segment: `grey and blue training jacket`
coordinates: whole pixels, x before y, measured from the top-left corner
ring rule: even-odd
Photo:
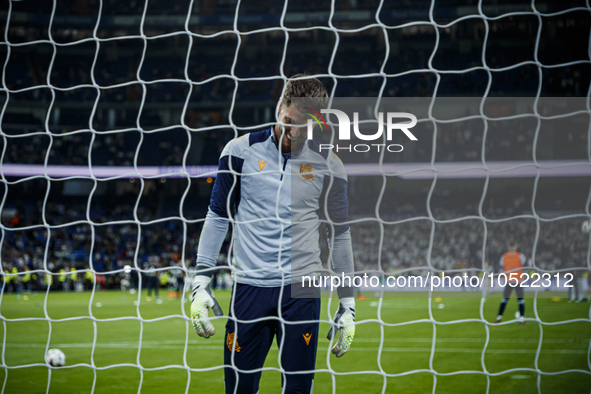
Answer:
[[[291,154],[280,154],[273,127],[259,132],[254,132],[232,140],[226,145],[220,157],[218,173],[214,185],[208,211],[198,247],[197,263],[211,267],[215,266],[220,249],[228,229],[229,221],[233,223],[233,253],[234,277],[237,282],[262,287],[275,287],[300,282],[302,275],[313,275],[321,270],[319,238],[319,226],[323,220],[333,230],[334,240],[332,244],[333,269],[337,273],[353,273],[353,258],[348,216],[347,177],[341,160],[331,152],[319,152],[319,145],[313,140],[308,140],[300,150]]]

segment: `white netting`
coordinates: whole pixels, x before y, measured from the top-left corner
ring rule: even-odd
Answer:
[[[186,15],[181,17],[179,9],[175,8],[177,17],[169,20],[171,26],[182,19],[184,27],[164,34],[167,15],[159,21],[155,15],[148,16],[151,2],[146,0],[142,15],[110,16],[113,25],[122,24],[123,35],[117,33],[107,38],[100,35],[106,7],[114,4],[98,3],[96,18],[83,20],[73,19],[72,24],[77,26],[84,23],[92,25],[90,36],[77,39],[76,33],[63,27],[69,20],[61,16],[60,40],[54,39],[52,32],[56,31],[53,26],[59,1],[53,0],[46,38],[27,40],[26,33],[19,32],[27,25],[21,24],[22,10],[15,16],[14,9],[17,3],[13,1],[8,2],[4,40],[0,45],[6,52],[2,77],[3,106],[0,121],[2,125],[3,153],[0,161],[4,193],[0,210],[4,214],[11,188],[15,191],[22,184],[37,179],[45,182],[46,190],[40,201],[39,213],[41,220],[38,224],[17,227],[2,222],[2,243],[0,247],[4,246],[9,233],[41,231],[46,234],[41,254],[42,268],[30,269],[30,274],[54,276],[54,280],[64,274],[52,269],[53,243],[52,234],[73,226],[77,226],[89,233],[88,270],[80,269],[73,272],[83,275],[90,271],[93,275],[92,290],[88,305],[88,316],[73,317],[60,319],[51,318],[48,312],[48,300],[51,288],[47,286],[45,299],[43,303],[43,317],[8,318],[3,313],[0,317],[3,323],[2,364],[5,374],[3,392],[5,392],[11,371],[29,367],[46,367],[42,360],[15,364],[7,363],[7,352],[12,351],[7,325],[19,322],[40,321],[49,323],[49,331],[44,351],[49,349],[52,342],[52,324],[87,319],[92,321],[94,335],[91,346],[91,363],[66,364],[65,369],[81,367],[91,368],[93,372],[92,393],[97,388],[97,372],[120,367],[134,367],[140,372],[140,379],[138,392],[151,389],[143,385],[145,371],[176,369],[187,371],[186,393],[192,385],[192,372],[214,371],[221,374],[224,366],[217,364],[198,368],[191,366],[187,359],[196,338],[186,308],[182,307],[180,313],[174,313],[155,318],[144,318],[141,312],[142,294],[138,293],[136,309],[136,316],[126,317],[98,318],[94,306],[98,288],[96,277],[120,276],[124,273],[124,268],[112,266],[108,269],[97,269],[95,255],[101,251],[101,245],[96,245],[97,234],[124,229],[125,233],[136,240],[129,260],[135,272],[146,274],[151,272],[139,259],[144,236],[151,231],[148,226],[174,221],[183,237],[179,252],[182,270],[189,276],[192,272],[185,262],[185,256],[194,254],[191,229],[203,221],[203,214],[199,219],[185,216],[184,208],[189,203],[188,198],[192,181],[197,179],[197,170],[207,175],[211,168],[199,169],[189,164],[193,140],[201,134],[231,130],[234,138],[250,131],[274,124],[273,112],[276,108],[267,106],[257,113],[254,125],[242,126],[234,119],[239,110],[236,105],[238,100],[244,99],[244,93],[239,92],[240,83],[261,83],[264,90],[272,86],[269,82],[285,82],[290,75],[284,72],[289,63],[297,63],[295,59],[288,57],[288,43],[306,32],[313,34],[328,32],[335,35],[333,43],[316,43],[330,51],[326,72],[312,72],[313,76],[327,81],[332,97],[337,96],[341,85],[348,86],[345,94],[365,96],[368,91],[375,92],[380,97],[404,94],[409,95],[424,93],[434,98],[439,96],[443,78],[464,75],[474,77],[474,73],[481,71],[486,75],[478,81],[468,80],[467,85],[473,84],[483,88],[479,97],[490,96],[496,74],[501,74],[513,70],[533,70],[536,75],[535,89],[530,92],[537,100],[545,94],[560,93],[560,86],[567,94],[589,97],[591,89],[588,85],[588,66],[591,62],[591,49],[589,45],[589,36],[577,37],[561,36],[574,41],[580,40],[586,43],[585,58],[556,62],[545,62],[539,59],[541,43],[549,44],[543,41],[545,32],[543,27],[546,20],[567,16],[564,21],[551,25],[548,29],[558,29],[569,26],[569,15],[575,15],[574,24],[581,20],[588,24],[591,7],[588,2],[555,11],[547,4],[538,4],[534,1],[529,4],[509,6],[495,6],[485,4],[481,1],[461,7],[457,3],[448,8],[454,12],[443,13],[442,22],[436,17],[438,4],[433,0],[427,10],[419,9],[413,14],[412,9],[395,20],[400,23],[388,24],[382,21],[382,15],[396,16],[396,9],[388,9],[387,13],[382,11],[387,5],[381,0],[372,11],[363,10],[355,11],[356,2],[349,2],[348,8],[353,11],[339,11],[336,3],[332,2],[327,10],[317,10],[309,15],[305,12],[295,13],[288,12],[290,4],[286,1],[278,11],[278,26],[270,27],[256,26],[249,30],[241,28],[240,23],[247,23],[248,16],[241,15],[242,1],[228,2],[227,6],[234,11],[231,26],[215,31],[204,28],[196,32],[191,27],[205,21],[205,16],[195,22],[197,5],[193,0],[186,4]],[[491,378],[510,375],[516,372],[533,373],[537,378],[537,392],[543,392],[543,377],[573,373],[591,375],[591,345],[586,352],[586,365],[576,368],[558,368],[554,371],[547,371],[538,367],[544,341],[544,330],[552,326],[579,323],[591,323],[588,317],[554,321],[544,321],[538,309],[538,298],[536,297],[528,319],[528,324],[539,326],[539,335],[535,340],[537,344],[535,351],[534,367],[521,367],[491,371],[487,370],[486,355],[490,352],[492,315],[485,313],[485,299],[481,300],[479,306],[479,318],[464,318],[445,321],[437,320],[434,309],[436,302],[428,298],[428,318],[388,323],[381,318],[385,300],[380,298],[377,305],[377,319],[363,319],[359,321],[360,325],[374,323],[379,324],[379,338],[365,338],[359,333],[353,344],[353,350],[345,358],[354,364],[355,346],[364,342],[377,343],[377,368],[368,369],[360,365],[347,372],[331,366],[334,362],[328,351],[319,354],[318,360],[326,359],[327,368],[317,367],[316,371],[320,376],[324,373],[329,373],[333,392],[345,392],[344,388],[337,388],[337,379],[346,376],[367,375],[382,382],[381,393],[390,392],[396,386],[388,380],[410,375],[425,380],[425,373],[432,375],[432,393],[436,392],[439,379],[461,375],[481,375],[486,377],[486,392],[491,391]],[[534,240],[529,244],[536,264],[536,250],[541,234],[580,225],[583,219],[591,218],[590,208],[591,194],[587,194],[584,212],[574,213],[563,213],[549,217],[543,217],[535,206],[544,171],[565,167],[572,168],[588,167],[591,160],[591,127],[587,127],[587,132],[583,141],[587,143],[585,160],[574,162],[546,162],[538,158],[538,144],[541,137],[539,123],[535,130],[531,146],[531,161],[527,164],[516,163],[512,168],[535,167],[531,194],[529,198],[530,212],[497,219],[487,216],[485,204],[489,185],[499,172],[512,170],[506,168],[499,170],[492,169],[487,160],[487,148],[488,118],[481,109],[479,114],[453,120],[482,119],[485,126],[478,154],[470,164],[461,164],[460,169],[477,166],[485,170],[484,183],[477,207],[477,213],[449,219],[439,217],[431,209],[440,177],[449,178],[449,173],[441,170],[436,164],[438,157],[439,130],[447,121],[436,120],[432,115],[426,121],[433,125],[432,150],[425,153],[428,163],[424,166],[433,172],[433,178],[430,182],[426,198],[427,215],[411,215],[407,218],[385,219],[379,216],[370,218],[361,214],[353,217],[354,250],[372,249],[358,244],[364,240],[355,236],[355,225],[366,223],[378,223],[380,234],[376,258],[377,266],[370,269],[390,273],[394,267],[383,262],[383,249],[388,249],[384,243],[389,238],[397,237],[405,232],[399,228],[390,230],[389,226],[403,226],[427,221],[428,243],[419,253],[425,256],[426,267],[434,272],[445,268],[450,273],[462,271],[445,265],[452,257],[454,251],[444,246],[451,239],[436,240],[436,226],[459,226],[459,233],[469,232],[481,226],[483,233],[479,239],[482,244],[480,258],[485,258],[490,226],[496,226],[497,231],[503,231],[501,224],[515,220],[534,221]],[[139,343],[142,344],[146,324],[173,318],[183,319],[186,335],[183,344],[171,344],[183,348],[183,359],[181,363],[152,368],[143,366],[140,360],[143,345],[139,346],[135,363],[114,363],[107,366],[95,365],[94,358],[100,322],[135,321],[139,323]],[[462,369],[450,372],[440,372],[434,363],[437,351],[453,351],[449,349],[435,349],[438,339],[437,332],[447,325],[460,325],[469,323],[481,324],[485,333],[483,348],[476,350],[481,356],[481,370],[470,370]],[[488,66],[487,45],[493,24],[495,31],[502,28],[502,22],[522,17],[530,17],[537,21],[537,27],[533,33],[532,60],[521,60],[505,66],[494,67]],[[430,342],[428,368],[419,368],[397,373],[381,363],[384,354],[411,348],[389,348],[385,330],[420,323],[432,324],[432,338]],[[347,75],[334,72],[340,43],[344,36],[363,39],[367,33],[376,30],[381,37],[377,40],[383,43],[384,52],[378,71],[364,72],[368,65],[360,66],[360,71]],[[51,224],[46,214],[51,196],[51,187],[60,181],[87,179],[93,183],[88,197],[84,217],[62,224]],[[132,209],[132,218],[99,221],[92,217],[92,208],[96,193],[104,182],[133,178],[140,184]],[[241,48],[250,36],[264,35],[270,40],[280,37],[284,39],[279,63],[279,72],[271,75],[243,77],[236,72]],[[217,73],[198,80],[192,79],[191,51],[195,50],[194,43],[197,39],[204,46],[206,41],[230,35],[235,41],[235,51],[230,60],[229,73]],[[186,133],[187,144],[184,150],[171,152],[171,156],[182,157],[181,164],[166,169],[162,172],[152,172],[140,163],[141,149],[145,140],[158,133],[173,131],[180,128]],[[169,215],[156,219],[142,214],[141,200],[145,194],[157,192],[147,189],[148,181],[165,179],[162,174],[172,177],[179,177],[187,181],[187,185],[182,191],[177,214]],[[148,48],[151,42],[169,38],[186,40],[188,44],[184,64],[174,64],[174,68],[184,77],[169,77],[146,79],[141,75],[151,66],[146,66]],[[110,80],[96,69],[101,47],[128,40],[141,41],[141,51],[136,54],[137,65],[133,80],[118,79],[114,77]],[[88,82],[77,83],[67,87],[59,86],[51,82],[58,52],[63,49],[89,43],[92,58]],[[88,93],[85,103],[90,103],[88,125],[57,133],[49,116],[56,116],[53,110],[59,98],[68,93],[84,89],[95,94],[93,101]],[[35,85],[23,87],[14,76],[9,75],[11,60],[14,52],[44,45],[50,45],[50,59],[45,79],[42,74],[34,75]],[[45,107],[42,130],[31,132],[24,126],[25,132],[16,133],[8,132],[5,125],[9,113],[16,107],[19,114],[27,111],[13,97],[30,94],[33,102],[38,92],[49,92],[49,97],[44,101]],[[130,162],[121,161],[107,166],[98,166],[93,163],[92,149],[94,144],[109,136],[115,139],[124,134],[138,132],[135,150],[131,152]],[[36,138],[48,140],[47,146],[41,156],[43,160],[37,167],[18,168],[6,162],[5,158],[10,158],[11,151],[6,147],[18,139]],[[206,99],[196,105],[191,98],[199,96],[206,87],[218,83],[215,88],[228,96],[227,120],[221,120],[216,124],[204,121],[192,122],[190,118],[203,108],[209,108],[212,104]],[[120,89],[130,97],[136,95],[138,104],[135,109],[129,109],[131,119],[137,113],[131,124],[123,124],[114,119],[109,119],[107,112],[97,121],[104,106],[100,99]],[[469,50],[457,52],[459,63],[445,60],[446,54],[439,50],[442,37],[461,35],[458,28],[464,22],[479,22],[481,26],[473,27],[475,38],[482,34],[481,47],[473,46],[462,38],[458,39],[459,47],[469,45]],[[90,134],[90,141],[80,140],[74,144],[74,153],[79,149],[88,160],[87,165],[58,167],[51,164],[50,155],[53,146],[63,147],[65,139]],[[406,36],[393,36],[397,38],[411,37],[425,29],[431,32],[434,43],[432,51],[417,45],[417,54],[426,54],[426,66],[410,59],[415,54],[401,53],[398,48],[404,44],[391,38],[393,32],[405,32]],[[174,89],[159,91],[150,89],[168,85],[180,87],[185,95],[181,111],[170,111],[168,125],[144,126],[146,113],[156,113],[160,105],[167,106],[167,101],[175,97]],[[387,63],[392,59],[391,51],[409,64],[415,67],[406,70],[387,73]],[[26,272],[18,272],[11,276],[11,261],[5,261],[6,255],[2,251],[2,275],[5,285],[13,277],[23,278]],[[551,87],[558,83],[545,75],[554,69],[561,69],[563,73],[552,78],[560,79],[559,88],[553,92],[544,91],[543,80]],[[474,91],[466,88],[466,81],[457,85],[455,80],[444,89],[444,95],[454,91],[456,87],[459,94]],[[461,60],[462,53],[476,53],[481,64],[474,65],[464,59],[465,67],[453,68],[458,64],[463,64]],[[572,266],[534,266],[541,272],[554,272],[572,271]],[[496,95],[512,93],[512,82],[518,85],[522,82],[516,78],[508,83],[497,88]],[[420,86],[415,91],[403,83],[397,84],[391,82],[409,76],[416,78],[407,83]],[[575,267],[591,269],[588,251],[583,261],[575,262]],[[379,206],[386,197],[386,185],[380,188],[376,201]],[[591,107],[588,99],[585,109],[570,114],[591,115]],[[451,66],[447,69],[438,68],[432,64],[437,57],[443,63]],[[139,34],[128,34],[134,21],[138,21]],[[47,392],[50,391],[53,368],[48,368]],[[22,42],[10,42],[11,34],[21,34]],[[155,270],[159,272],[171,272],[175,267],[163,266]],[[537,106],[533,105],[537,121],[548,118],[538,113]],[[546,224],[561,223],[562,227],[542,229]],[[434,254],[434,250],[449,254],[438,260]],[[322,322],[331,320],[331,314],[323,311]],[[266,371],[284,372],[282,368],[266,367]],[[261,59],[251,58],[252,67],[256,68]],[[221,355],[223,343],[220,339],[216,344]],[[68,75],[65,80],[77,81],[76,75]],[[292,27],[306,20],[313,21],[306,25]],[[357,270],[364,272],[371,267],[357,266]],[[138,286],[142,289],[142,275],[138,275]],[[113,56],[112,62],[116,63],[121,50]],[[273,21],[262,21],[261,26],[272,25]],[[156,343],[156,348],[166,345],[164,340]],[[58,150],[57,156],[67,154],[65,150]],[[229,87],[222,83],[229,80],[234,85]],[[339,66],[342,70],[347,62],[342,60]],[[395,172],[404,179],[405,171]],[[154,34],[146,35],[147,29],[153,29]],[[15,197],[25,199],[29,196],[23,194]],[[159,194],[160,199],[166,199],[166,194]],[[167,57],[165,50],[158,56]],[[26,123],[17,119],[13,124]],[[376,240],[369,240],[367,244],[372,245]],[[525,88],[518,93],[529,93]],[[358,309],[363,308],[365,304],[359,303]],[[412,21],[412,15],[421,15]],[[7,293],[3,290],[2,297],[7,297]],[[98,74],[104,83],[98,82]],[[247,93],[256,94],[256,89]],[[559,239],[570,239],[561,235]],[[327,25],[320,25],[326,19]],[[183,300],[186,293],[183,287]],[[222,305],[226,312],[228,306]],[[383,172],[385,181],[387,172]],[[565,228],[564,221],[569,221]],[[101,198],[109,198],[103,194]],[[398,273],[405,271],[403,267]],[[427,87],[431,84],[432,90]]]

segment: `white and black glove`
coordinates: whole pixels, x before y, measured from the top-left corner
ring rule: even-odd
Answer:
[[[349,349],[355,334],[355,301],[354,297],[345,297],[339,300],[339,308],[334,318],[334,322],[331,327],[327,336],[329,340],[333,339],[336,332],[339,332],[339,337],[336,343],[332,349],[332,353],[336,355],[336,357],[342,357]]]
[[[191,296],[191,317],[193,320],[193,326],[198,335],[205,338],[209,338],[215,334],[215,328],[211,323],[208,316],[208,307],[211,308],[215,316],[222,316],[223,312],[210,287],[211,278],[209,276],[197,275],[194,280],[193,288]]]

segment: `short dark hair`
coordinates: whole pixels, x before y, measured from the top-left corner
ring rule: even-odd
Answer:
[[[508,248],[516,248],[517,246],[517,244],[516,240],[512,239],[511,238],[508,242]]]
[[[292,102],[292,98],[308,98],[312,99],[310,105],[317,108],[324,108],[326,105],[326,99],[328,96],[326,89],[321,81],[306,74],[295,74],[287,81],[282,98],[282,104],[286,106],[290,106]],[[305,79],[298,79],[300,78],[307,78]]]

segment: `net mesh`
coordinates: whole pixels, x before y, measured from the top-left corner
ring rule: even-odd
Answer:
[[[134,272],[149,273],[138,259],[143,236],[150,231],[149,226],[171,221],[178,222],[177,234],[182,234],[181,256],[193,254],[189,230],[192,226],[203,222],[203,217],[192,219],[184,214],[184,206],[188,204],[189,186],[182,193],[177,214],[155,219],[143,217],[140,201],[146,192],[146,180],[163,178],[161,174],[146,175],[139,161],[142,146],[151,134],[182,129],[189,144],[179,153],[183,162],[168,175],[186,179],[189,185],[196,176],[188,162],[193,139],[200,133],[232,130],[234,138],[246,132],[274,124],[275,120],[268,114],[260,114],[263,120],[252,126],[242,126],[235,118],[240,109],[235,107],[240,95],[239,87],[241,83],[261,83],[264,88],[266,82],[286,81],[289,76],[283,72],[292,60],[287,57],[289,41],[299,33],[325,31],[334,35],[334,45],[325,47],[330,55],[325,73],[312,73],[314,77],[324,79],[331,87],[331,97],[338,95],[340,87],[359,81],[373,81],[373,90],[379,97],[392,95],[396,90],[391,81],[400,77],[429,75],[426,80],[417,84],[432,84],[432,98],[447,94],[441,79],[483,71],[486,75],[480,98],[491,95],[496,74],[524,68],[537,80],[534,94],[536,102],[544,94],[542,81],[547,69],[586,66],[591,62],[591,48],[587,49],[585,58],[554,62],[550,61],[550,57],[540,58],[540,45],[545,33],[543,28],[545,20],[563,15],[582,13],[588,14],[591,10],[589,3],[552,12],[541,12],[535,1],[515,6],[516,11],[487,14],[488,6],[481,1],[464,8],[465,13],[458,11],[444,23],[437,20],[437,4],[433,0],[427,10],[416,11],[417,19],[393,25],[384,23],[381,16],[386,15],[386,5],[380,0],[371,23],[361,22],[357,28],[343,28],[342,17],[335,2],[331,2],[328,14],[312,14],[309,26],[292,28],[294,17],[288,13],[289,2],[285,3],[279,11],[278,26],[257,28],[250,30],[242,29],[239,24],[248,17],[241,14],[242,1],[228,3],[228,7],[235,7],[231,28],[211,33],[197,33],[193,31],[195,1],[191,1],[181,27],[174,31],[150,35],[145,34],[147,26],[154,26],[154,15],[148,15],[151,2],[145,1],[138,25],[140,34],[102,37],[100,31],[104,22],[105,8],[112,5],[100,1],[91,36],[63,42],[54,38],[56,15],[59,3],[53,0],[46,39],[18,42],[10,42],[11,26],[19,24],[14,15],[15,1],[8,2],[4,42],[0,43],[6,52],[2,77],[2,92],[4,99],[0,120],[5,117],[16,98],[39,91],[46,91],[49,95],[43,130],[15,135],[3,130],[1,134],[4,142],[1,164],[5,170],[1,171],[4,194],[0,210],[4,209],[10,190],[18,190],[19,185],[35,179],[44,181],[46,188],[39,207],[40,225],[19,227],[18,232],[39,231],[44,234],[39,245],[42,249],[42,268],[30,272],[57,278],[61,275],[50,268],[53,244],[52,235],[64,228],[74,225],[84,226],[89,233],[90,251],[88,260],[89,270],[76,270],[81,276],[89,272],[94,276],[92,290],[88,305],[88,315],[61,319],[51,318],[48,312],[49,286],[46,291],[42,317],[13,319],[0,315],[4,328],[1,366],[5,371],[3,390],[5,393],[10,372],[15,369],[47,365],[41,362],[36,362],[8,365],[6,355],[11,348],[7,338],[7,323],[37,321],[48,322],[49,330],[45,351],[50,349],[53,325],[57,322],[91,319],[94,332],[90,363],[67,364],[64,368],[89,367],[94,373],[92,392],[96,391],[97,371],[121,367],[134,367],[140,372],[139,393],[144,388],[144,373],[148,371],[178,369],[187,371],[186,393],[191,385],[191,372],[199,372],[221,370],[222,365],[197,368],[190,366],[187,360],[194,336],[190,318],[183,307],[180,312],[153,319],[143,317],[140,308],[142,297],[138,292],[135,317],[100,318],[93,307],[100,284],[98,277],[125,273],[123,268],[108,270],[97,269],[95,256],[102,249],[95,240],[109,228],[130,228],[130,236],[136,239],[132,265]],[[377,301],[377,319],[365,319],[357,323],[378,323],[380,332],[377,351],[377,368],[343,372],[333,367],[329,351],[318,356],[326,359],[327,368],[318,368],[315,372],[331,374],[333,392],[337,392],[337,378],[343,375],[371,375],[374,379],[383,378],[382,393],[392,390],[390,378],[427,373],[432,375],[432,392],[436,393],[439,380],[443,377],[471,374],[477,374],[486,376],[486,393],[491,389],[491,377],[507,375],[517,372],[531,372],[537,376],[537,391],[542,393],[542,376],[574,373],[591,374],[591,346],[587,352],[587,368],[572,368],[549,371],[539,368],[539,360],[544,342],[544,333],[547,327],[575,323],[591,323],[590,318],[576,318],[558,321],[544,321],[539,312],[537,296],[533,304],[533,316],[528,318],[528,323],[537,325],[539,330],[533,368],[522,367],[491,371],[487,368],[486,355],[490,351],[491,327],[490,316],[485,315],[485,299],[480,300],[478,318],[467,318],[445,321],[436,319],[435,300],[428,298],[428,318],[398,322],[387,322],[380,318],[385,300],[381,298]],[[429,235],[424,253],[427,268],[437,273],[444,264],[438,261],[437,252],[448,253],[441,242],[436,239],[436,226],[466,226],[463,230],[481,226],[483,233],[481,240],[483,257],[491,226],[497,231],[503,231],[502,224],[516,219],[533,221],[535,236],[531,244],[534,266],[542,272],[562,272],[573,268],[546,269],[535,265],[536,246],[546,224],[567,221],[578,226],[582,220],[591,217],[589,210],[591,194],[587,196],[584,212],[543,218],[535,207],[544,170],[572,165],[581,163],[548,163],[538,160],[536,147],[540,138],[538,126],[533,137],[532,162],[528,164],[535,167],[530,204],[531,213],[493,220],[485,214],[487,190],[496,173],[488,167],[486,142],[489,118],[482,111],[476,115],[457,120],[482,119],[485,127],[480,149],[481,165],[485,170],[484,187],[478,203],[477,214],[447,219],[438,218],[431,208],[436,197],[441,171],[437,165],[439,133],[445,122],[432,116],[427,121],[433,125],[433,151],[427,152],[433,176],[427,195],[427,215],[392,221],[380,218],[355,217],[355,225],[367,222],[378,223],[380,234],[376,258],[380,273],[392,273],[382,259],[385,238],[399,234],[404,231],[390,229],[414,222],[424,222]],[[139,323],[139,343],[147,343],[144,339],[145,324],[173,318],[184,319],[186,336],[183,344],[183,363],[151,368],[142,365],[140,358],[143,346],[138,347],[136,363],[121,363],[102,366],[95,364],[94,358],[99,332],[98,323],[131,320]],[[485,334],[484,345],[480,350],[481,370],[438,371],[434,361],[437,350],[438,334],[444,326],[459,325],[464,323],[481,324]],[[432,325],[432,337],[428,367],[397,373],[390,372],[382,363],[384,353],[398,350],[387,346],[385,330],[416,323],[428,323]],[[491,26],[498,27],[498,22],[519,17],[535,18],[538,22],[534,34],[533,60],[523,60],[500,67],[491,67],[487,49]],[[342,62],[337,64],[340,40],[350,39],[372,30],[381,31],[384,48],[383,60],[376,72],[344,74],[335,72],[335,68],[344,69]],[[90,216],[95,193],[102,183],[130,177],[140,184],[130,219],[97,221]],[[242,77],[237,69],[240,51],[250,37],[263,33],[272,33],[284,40],[277,75]],[[52,188],[61,181],[87,179],[93,182],[88,198],[84,218],[70,223],[52,224],[46,214],[52,195]],[[476,21],[482,24],[482,45],[477,54],[479,65],[455,68],[456,63],[449,61],[446,67],[437,67],[434,63],[446,65],[439,50],[441,41],[453,33],[457,26],[466,21]],[[100,47],[127,40],[140,40],[143,48],[133,80],[125,81],[105,80],[104,74],[98,72]],[[92,146],[109,135],[114,137],[128,132],[138,132],[137,148],[131,152],[132,161],[117,175],[97,176],[97,165],[93,165]],[[215,73],[199,80],[193,77],[190,67],[192,52],[196,50],[194,44],[226,37],[235,38],[236,48],[227,73]],[[393,68],[387,64],[394,46],[401,46],[400,42],[393,40],[395,32],[411,32],[428,28],[434,35],[434,50],[416,49],[426,55],[425,62],[412,69],[389,72]],[[45,76],[36,76],[37,83],[27,87],[18,87],[10,78],[9,65],[12,57],[20,51],[49,44],[51,57]],[[220,121],[218,125],[197,126],[189,121],[193,107],[192,98],[207,86],[217,82],[221,93],[230,98],[227,120]],[[87,45],[84,50],[93,52],[88,81],[65,86],[52,82],[52,74],[58,66],[57,61],[61,49],[78,48]],[[15,140],[38,137],[46,143],[36,174],[13,178],[14,174],[5,171],[12,168],[3,159],[8,156],[7,147]],[[87,91],[88,97],[92,97],[86,124],[60,133],[56,132],[49,116],[67,93],[75,93],[81,90]],[[162,73],[152,73],[164,77],[146,78],[153,64],[146,54],[152,41],[180,38],[188,45],[184,64],[175,64],[169,77]],[[87,165],[82,166],[85,175],[54,176],[55,167],[51,166],[50,151],[67,139],[83,133],[90,133],[90,139],[80,141],[73,149],[86,149]],[[121,90],[138,96],[139,105],[133,110],[129,110],[131,120],[124,126],[118,127],[106,120],[96,121],[102,105],[101,99]],[[180,90],[186,98],[180,112],[165,126],[147,127],[146,117],[176,93],[167,91],[169,85]],[[3,243],[14,229],[3,222],[1,226]],[[590,97],[591,88],[583,84],[578,87],[580,96]],[[591,159],[591,136],[587,140],[585,166]],[[577,263],[578,268],[591,269],[588,251],[582,264]],[[591,115],[591,107],[587,99],[585,109],[572,114]],[[50,389],[54,368],[48,368],[47,393]],[[377,198],[377,205],[386,198],[384,185]],[[5,284],[10,276],[3,266],[2,275]],[[190,275],[190,269],[181,258],[183,271]],[[544,119],[534,104],[536,119]],[[332,317],[328,311],[321,321],[330,321]],[[284,372],[282,368],[266,367],[263,369]],[[161,267],[156,271],[169,272],[172,267]],[[139,289],[146,285],[139,274]],[[354,238],[354,251],[362,241]],[[160,95],[154,87],[166,87]],[[354,343],[363,343],[364,337],[357,337]],[[57,18],[62,27],[67,18]],[[385,182],[392,174],[383,173]],[[588,36],[580,38],[588,44]],[[205,171],[205,176],[215,174]],[[327,25],[319,24],[326,19]],[[474,165],[466,163],[464,168]],[[8,297],[4,291],[1,297]]]

